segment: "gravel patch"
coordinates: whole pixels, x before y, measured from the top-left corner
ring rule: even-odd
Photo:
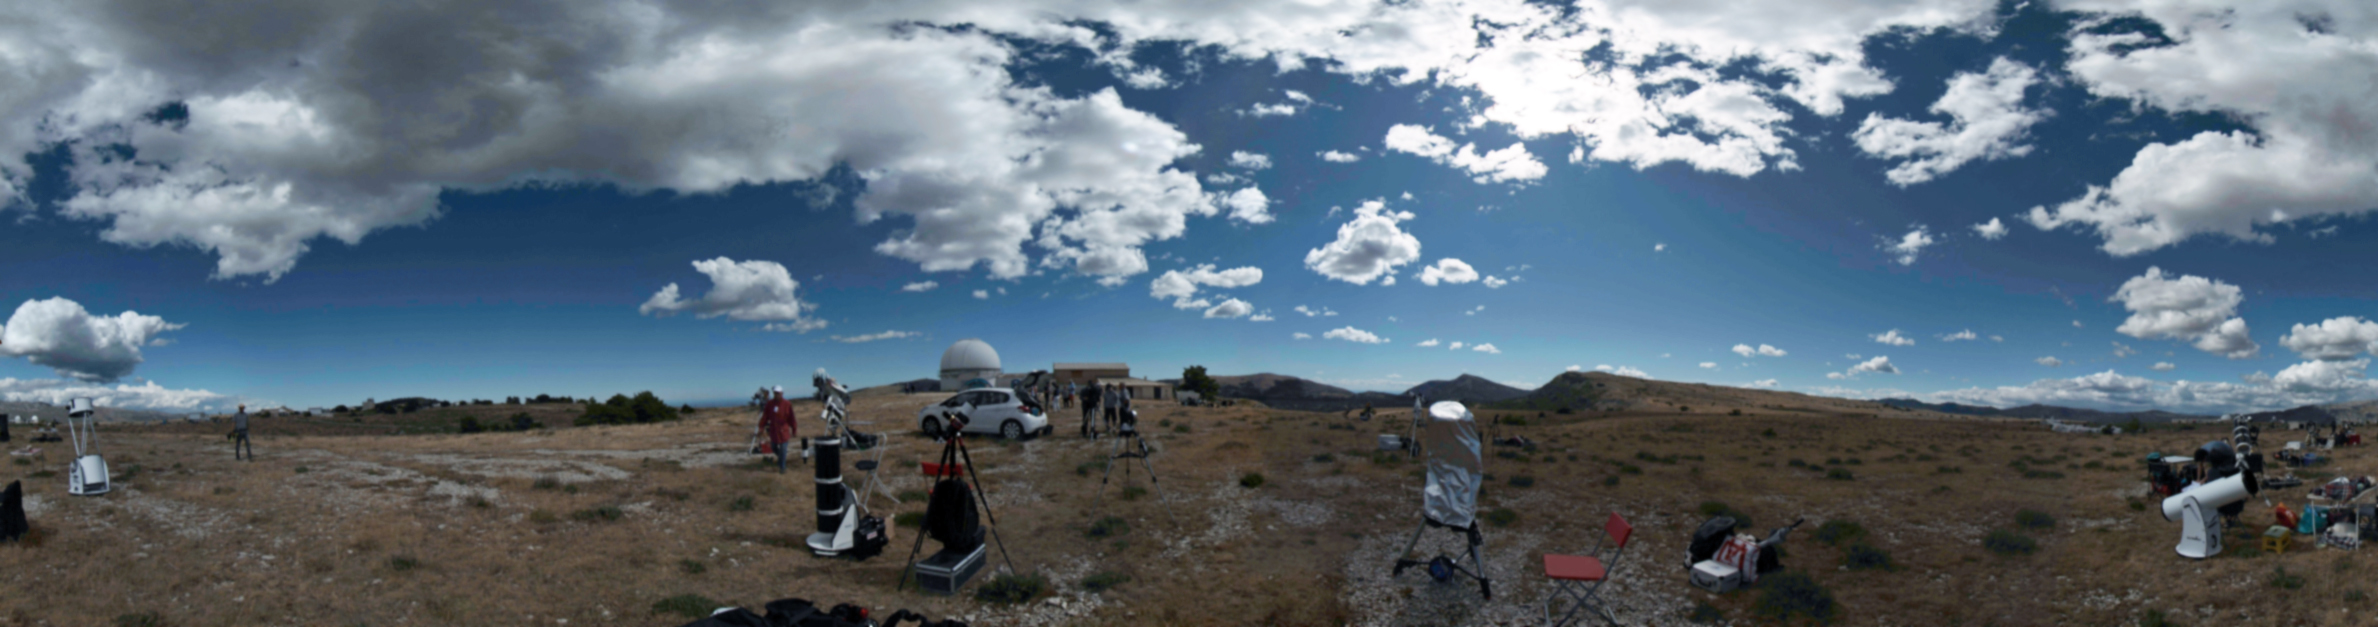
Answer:
[[[1164,559],[1179,559],[1196,549],[1217,546],[1232,539],[1248,535],[1252,531],[1248,519],[1252,506],[1253,494],[1234,480],[1225,480],[1215,484],[1207,498],[1216,504],[1206,509],[1208,525],[1202,532],[1178,535],[1165,540]],[[1190,563],[1196,571],[1203,572],[1206,567],[1204,560],[1191,560]],[[1236,474],[1236,469],[1222,474],[1229,476]]]
[[[1334,517],[1334,510],[1324,503],[1317,501],[1291,501],[1268,497],[1261,497],[1249,504],[1251,510],[1271,512],[1283,523],[1293,527],[1314,527],[1330,522]]]
[[[486,477],[531,479],[551,477],[562,483],[569,484],[585,483],[601,480],[624,480],[633,477],[632,473],[606,464],[573,460],[550,459],[486,458],[447,454],[422,454],[411,456],[414,461],[445,467],[457,472]]]

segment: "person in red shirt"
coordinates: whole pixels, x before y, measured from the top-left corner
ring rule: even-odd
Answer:
[[[777,458],[780,474],[786,471],[790,442],[794,439],[796,427],[795,416],[791,402],[784,398],[782,386],[772,387],[773,398],[764,405],[761,420],[761,429],[766,435],[770,448]]]

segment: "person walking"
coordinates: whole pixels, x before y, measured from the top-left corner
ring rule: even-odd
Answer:
[[[238,406],[238,410],[233,417],[234,429],[231,437],[234,441],[235,460],[253,461],[253,450],[249,435],[249,417],[243,404]],[[244,458],[242,452],[243,446],[246,450]]]
[[[1094,386],[1087,389],[1080,399],[1082,411],[1082,418],[1081,433],[1084,438],[1094,438],[1094,421],[1098,420],[1099,399]]]
[[[780,474],[786,472],[790,444],[794,437],[796,428],[794,411],[791,402],[783,397],[783,390],[781,386],[772,387],[773,398],[767,402],[762,413],[761,428],[766,434],[771,452],[776,456]]]

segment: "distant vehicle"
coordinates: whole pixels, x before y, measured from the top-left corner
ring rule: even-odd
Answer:
[[[923,407],[918,414],[921,430],[930,437],[940,437],[943,427],[941,416],[945,411],[967,416],[968,421],[963,431],[967,433],[996,434],[1011,440],[1019,440],[1028,434],[1045,436],[1052,430],[1045,412],[1036,404],[1022,400],[1010,389],[985,387],[960,392],[941,402]]]

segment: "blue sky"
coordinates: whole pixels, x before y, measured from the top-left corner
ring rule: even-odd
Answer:
[[[0,89],[1,300],[20,304],[0,334],[0,398],[92,397],[135,407],[322,406],[401,396],[603,395],[649,389],[670,400],[725,400],[763,383],[796,386],[818,366],[861,386],[931,376],[943,347],[968,336],[989,340],[1014,372],[1059,361],[1129,361],[1142,376],[1171,377],[1192,363],[1222,374],[1278,372],[1371,391],[1470,373],[1529,388],[1569,368],[1844,396],[2213,412],[2378,397],[2365,372],[2378,339],[2369,212],[2378,208],[2378,99],[2369,97],[2378,13],[2357,4],[2180,2],[1874,3],[1840,0],[1823,11],[1509,2],[1109,7],[1024,2],[797,8],[747,15],[605,3],[431,11],[384,7],[255,14],[188,31],[168,15],[130,17],[95,6],[1,9],[85,35],[0,29],[0,42],[35,52],[0,61],[31,80]]]

